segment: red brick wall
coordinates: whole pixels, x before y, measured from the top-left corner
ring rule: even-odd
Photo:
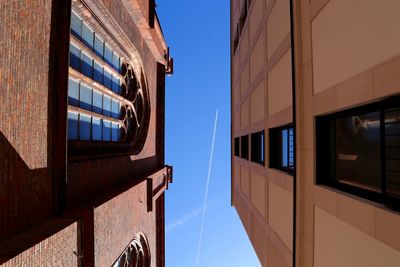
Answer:
[[[0,86],[1,90],[0,97],[0,204],[2,211],[0,218],[0,240],[20,230],[49,216],[51,212],[51,197],[52,184],[48,168],[48,152],[50,148],[48,144],[48,88],[50,32],[52,1],[44,0],[18,0],[2,0],[0,4]]]
[[[8,240],[0,246],[0,264],[3,263],[5,267],[24,266],[77,266],[78,262],[78,259],[74,252],[78,252],[77,242],[78,232],[78,222],[69,222],[65,219],[54,219],[29,231],[17,236],[11,240]],[[2,261],[8,256],[18,250],[22,247],[22,251],[25,246],[30,247],[22,252],[21,252],[4,262]],[[41,236],[45,236],[46,238],[42,240]],[[38,242],[34,241],[39,238]],[[31,247],[30,243],[34,243]]]
[[[139,231],[145,232],[149,242],[151,256],[151,266],[156,266],[156,212],[155,207],[152,212],[147,212],[147,194],[146,179],[144,181],[126,191],[94,209],[95,261],[95,266],[110,266],[118,258],[125,248]]]

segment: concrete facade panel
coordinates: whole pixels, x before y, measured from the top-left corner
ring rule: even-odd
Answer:
[[[290,31],[290,14],[289,1],[281,0],[276,0],[275,4],[268,19],[267,24],[267,41],[268,59],[270,59],[273,54]]]
[[[266,62],[266,51],[265,36],[264,32],[262,32],[257,41],[252,51],[251,50],[250,61],[250,80],[252,83],[263,68]]]
[[[250,84],[249,77],[249,64],[245,64],[240,77],[240,92],[241,98],[249,89],[249,82]]]
[[[265,113],[265,92],[264,81],[261,81],[261,82],[253,92],[252,91],[251,98],[251,124],[255,124],[254,123],[264,119]]]
[[[398,13],[400,9],[400,2],[393,0],[386,0],[377,2],[372,0],[363,1],[351,0],[340,0],[336,1],[329,1],[322,10],[312,22],[312,39],[313,59],[314,81],[314,94],[329,88],[342,81],[388,60],[400,54],[400,28],[398,27],[400,20]]]
[[[241,190],[246,196],[250,198],[250,189],[251,191],[250,184],[250,172],[247,168],[242,166],[241,169]]]
[[[266,213],[266,206],[265,208],[266,199],[265,201],[266,195],[265,189],[266,187],[266,179],[262,176],[258,174],[255,172],[251,172],[251,201],[252,203],[263,216],[265,217]]]
[[[248,56],[249,50],[249,31],[247,26],[246,25],[241,35],[240,45],[239,49],[240,55],[240,64],[243,66]]]
[[[241,129],[243,129],[249,126],[250,122],[250,100],[248,97],[243,103],[241,107],[240,113],[241,119]]]
[[[316,207],[315,216],[315,224],[314,267],[356,266],[371,267],[380,266],[393,267],[397,266],[400,261],[400,252],[371,237],[358,229],[342,221],[336,217]]]
[[[269,73],[268,76],[268,114],[271,115],[291,106],[292,104],[292,87],[291,64],[291,50],[289,49],[285,54]]]
[[[292,251],[293,229],[293,195],[279,186],[275,185],[273,182],[269,182],[268,202],[268,206],[269,216],[268,221],[271,226],[283,241],[289,250]]]
[[[265,0],[253,0],[253,5],[250,17],[249,16],[250,32],[250,42],[254,41],[254,39],[262,21],[263,21],[264,16],[265,12]]]

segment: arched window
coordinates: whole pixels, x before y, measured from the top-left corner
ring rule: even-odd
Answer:
[[[101,153],[123,149],[135,153],[139,153],[143,146],[146,139],[150,115],[150,105],[145,74],[138,58],[131,58],[135,53],[129,53],[116,42],[108,32],[101,28],[100,24],[93,23],[93,18],[89,19],[93,26],[89,25],[89,21],[85,21],[73,9],[71,17],[70,56],[68,96],[68,129],[69,151],[75,154],[81,154],[97,152]],[[95,26],[100,32],[93,30]]]
[[[140,232],[135,237],[126,248],[121,255],[116,261],[113,265],[113,267],[138,266],[136,267],[150,267],[151,261],[150,249],[148,241],[144,233]]]

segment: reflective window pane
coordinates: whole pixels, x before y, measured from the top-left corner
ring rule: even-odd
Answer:
[[[94,46],[94,50],[97,55],[101,58],[103,58],[104,52],[104,41],[100,39],[98,35],[96,34],[95,33]]]
[[[92,108],[92,88],[89,87],[83,84],[80,84],[80,107],[87,110],[91,110]]]
[[[336,180],[344,184],[355,185],[369,190],[380,191],[381,184],[380,179],[381,175],[380,152],[380,116],[379,112],[371,112],[337,119],[335,124],[336,144]]]
[[[103,98],[103,115],[108,116],[106,117],[111,117],[111,98],[108,96],[104,95]]]
[[[70,79],[69,78],[68,89],[68,104],[71,105],[75,106],[79,106],[79,84],[77,81]]]
[[[111,48],[106,45],[104,47],[104,58],[105,62],[111,66],[112,66],[113,58],[113,52]]]
[[[289,153],[288,158],[288,164],[290,168],[293,168],[294,166],[294,143],[293,128],[290,128],[288,132],[288,140],[289,138],[288,145],[288,149]]]
[[[288,167],[288,130],[286,129],[284,130],[282,130],[282,164],[283,167]]]
[[[79,117],[79,134],[80,140],[90,140],[91,138],[91,117],[83,114],[80,114]]]
[[[111,122],[106,120],[103,120],[103,140],[106,141],[110,141],[111,139]]]
[[[115,123],[112,123],[112,141],[119,141],[120,137],[120,133],[119,124]]]
[[[94,68],[93,79],[97,82],[101,84],[103,83],[103,68],[98,62],[94,61]]]
[[[81,35],[82,20],[72,11],[71,14],[71,33],[77,37],[80,37]]]
[[[116,100],[113,99],[112,102],[112,116],[113,118],[118,119],[120,114],[120,103]]]
[[[102,120],[99,118],[93,117],[92,120],[92,140],[99,141],[103,140],[102,139]]]
[[[113,55],[113,61],[112,59],[113,64],[112,64],[115,70],[116,69],[118,72],[120,69],[120,59],[119,55],[114,52]]]
[[[82,39],[85,45],[89,47],[89,48],[93,48],[94,38],[94,31],[84,22],[83,21],[82,28]]]
[[[70,62],[70,66],[75,69],[79,71],[80,71],[80,59],[81,53],[80,49],[75,46],[72,44],[70,44],[70,56],[69,58]]]
[[[118,77],[113,75],[112,80],[112,89],[115,93],[120,94],[120,79]]]
[[[102,95],[101,93],[95,90],[93,90],[93,112],[95,112],[101,114],[102,114],[103,109],[102,106],[103,102]]]
[[[78,114],[73,112],[68,112],[68,139],[73,140],[77,140],[78,138]]]
[[[103,81],[104,86],[110,89],[112,89],[112,76],[110,71],[105,68],[104,69],[104,83]]]
[[[81,57],[82,60],[81,61],[82,66],[81,67],[81,72],[85,75],[89,77],[92,77],[93,67],[93,59],[86,54],[82,52]]]

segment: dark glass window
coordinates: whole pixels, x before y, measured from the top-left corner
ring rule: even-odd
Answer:
[[[82,20],[74,13],[76,12],[71,12],[71,33],[77,37],[79,37],[81,36]]]
[[[103,83],[103,66],[101,66],[98,62],[94,61],[94,73],[93,77],[95,81],[101,84]]]
[[[97,55],[101,58],[103,58],[104,52],[104,41],[96,34],[95,33],[94,46],[94,50]]]
[[[247,135],[243,135],[245,136],[241,136],[241,158],[248,160],[249,158],[249,136]]]
[[[91,117],[83,114],[79,114],[79,139],[82,140],[90,140],[91,138]]]
[[[240,156],[240,138],[238,137],[237,136],[234,140],[234,153],[235,153],[234,155],[238,157]]]
[[[80,49],[75,46],[76,45],[70,44],[70,66],[75,69],[79,71],[80,71],[80,61],[81,53]]]
[[[264,131],[259,131],[261,132],[252,133],[251,136],[251,161],[254,162],[264,165]]]
[[[68,104],[71,105],[75,106],[79,106],[79,82],[75,81],[76,80],[69,79],[68,90]]]
[[[102,139],[102,120],[98,118],[94,117],[92,119],[92,140],[99,141],[103,140]]]
[[[82,61],[81,62],[81,71],[85,76],[92,77],[93,67],[93,59],[85,53],[83,51],[81,54]]]
[[[78,113],[70,112],[68,112],[68,139],[73,140],[77,140],[78,138]]]
[[[376,201],[391,205],[400,206],[400,98],[390,98],[380,102],[349,110],[325,116],[317,117],[316,122],[317,147],[316,151],[317,183],[323,184]]]
[[[83,84],[81,84],[80,87],[80,107],[87,110],[92,110],[92,88],[89,87]]]
[[[270,168],[273,168],[285,171],[290,173],[293,171],[294,163],[294,144],[293,127],[289,126],[284,126],[286,127],[282,127],[270,129],[269,136],[270,134],[269,143],[270,149],[269,153],[270,163]]]
[[[93,48],[94,40],[94,32],[87,24],[83,22],[82,27],[82,39],[85,45],[90,48]]]
[[[400,106],[395,108],[387,109],[384,114],[385,128],[385,166],[386,184],[385,188],[388,195],[396,198],[400,198]]]
[[[380,148],[381,144],[380,139],[380,116],[379,112],[370,112],[347,117],[339,118],[334,122],[336,149],[335,147],[336,169],[336,180],[340,182],[367,188],[371,190],[380,190],[380,173],[381,169],[380,162]]]

